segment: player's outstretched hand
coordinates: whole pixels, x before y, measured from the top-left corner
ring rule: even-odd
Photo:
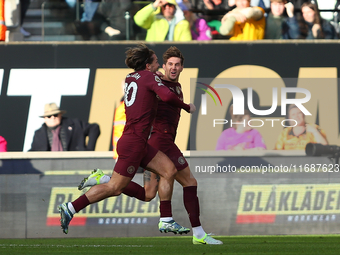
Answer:
[[[190,103],[189,102],[190,109],[190,113],[194,113],[196,110],[196,108],[194,104]]]

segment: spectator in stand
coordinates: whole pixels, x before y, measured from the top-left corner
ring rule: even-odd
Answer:
[[[156,0],[155,2],[151,3],[143,8],[134,15],[134,20],[137,25],[147,30],[146,41],[191,41],[192,39],[189,22],[185,18],[182,11],[178,6],[175,0]]]
[[[103,31],[108,35],[110,40],[126,40],[126,25],[125,12],[130,10],[132,6],[131,0],[113,0],[115,1],[109,0],[111,1],[103,1],[99,4],[97,12],[94,16],[94,21],[98,20],[97,22],[99,23],[101,31]]]
[[[271,0],[271,11],[266,18],[266,22],[265,39],[297,39],[299,36],[299,26],[297,20],[294,15],[294,5],[286,0]],[[285,8],[287,13],[288,17],[287,19],[284,15]]]
[[[309,143],[320,143],[324,145],[329,145],[324,130],[320,129],[318,125],[314,124],[310,124],[306,123],[304,113],[295,105],[290,105],[288,108],[288,119],[291,119],[295,121],[290,121],[290,126],[284,129],[279,136],[275,146],[275,150],[305,150],[306,145]]]
[[[222,24],[220,28],[220,33],[223,35],[231,35],[230,40],[259,40],[264,38],[265,26],[264,10],[259,7],[250,7],[250,0],[235,0],[236,8],[226,14],[222,19]]]
[[[228,0],[198,0],[196,8],[200,10],[219,11],[223,11],[223,13],[231,9],[230,8],[228,2]],[[210,13],[209,15],[204,15],[203,18],[207,21],[207,25],[211,27],[213,31],[211,32],[215,33],[219,34],[219,30],[221,25],[221,20],[223,16],[224,15]]]
[[[7,142],[4,137],[0,136],[0,152],[7,152]]]
[[[246,109],[244,115],[232,115],[233,106],[230,107],[230,112],[232,120],[233,125],[229,128],[223,131],[217,141],[216,150],[247,150],[251,149],[256,150],[263,150],[267,148],[262,137],[260,133],[255,129],[253,129],[247,124],[250,119],[250,112]]]
[[[211,40],[211,30],[207,23],[203,18],[199,18],[196,13],[194,13],[190,10],[191,8],[191,3],[187,0],[183,0],[183,2],[179,3],[178,4],[184,13],[184,15],[186,19],[190,24],[190,28],[193,41],[194,40],[200,40],[198,41],[207,40]]]
[[[100,134],[100,130],[98,124],[91,124],[78,119],[72,119],[61,116],[67,112],[61,109],[54,103],[45,104],[44,113],[41,117],[44,118],[44,124],[37,131],[36,129],[30,151],[94,151],[97,139]],[[88,135],[88,142],[86,145],[86,138]]]
[[[301,6],[301,10],[303,18],[301,21],[300,39],[337,39],[338,37],[334,27],[328,21],[321,18],[318,10],[317,5],[310,2],[306,2]]]
[[[295,11],[296,9],[295,16],[298,21],[300,21],[302,19],[302,15],[300,10],[303,3],[311,1],[309,0],[289,0],[289,2],[291,2],[294,6]]]
[[[112,40],[126,40],[126,27],[125,12],[130,10],[132,6],[131,0],[97,1],[99,0],[84,0],[84,11],[80,22],[75,22],[76,32],[82,36],[84,40],[90,40],[92,36],[96,36],[98,38],[105,37],[101,39]]]

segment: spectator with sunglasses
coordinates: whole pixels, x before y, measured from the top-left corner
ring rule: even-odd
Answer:
[[[146,41],[191,41],[192,39],[189,22],[186,20],[182,11],[178,6],[175,0],[156,0],[155,2],[151,3],[140,10],[135,14],[134,19],[135,23],[139,26],[147,30]]]
[[[62,116],[67,112],[61,109],[54,103],[49,103],[45,105],[44,114],[39,117],[44,118],[44,123],[39,129],[35,131],[30,151],[94,151],[97,139],[100,134],[100,129],[98,124],[91,124],[81,120],[68,118]],[[88,136],[88,142],[86,145],[86,138]]]

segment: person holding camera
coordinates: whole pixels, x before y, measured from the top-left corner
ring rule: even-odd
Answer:
[[[324,145],[328,145],[328,143],[325,132],[318,125],[306,123],[305,118],[305,114],[295,105],[290,105],[288,108],[288,119],[292,120],[290,124],[291,126],[284,129],[279,136],[275,146],[275,150],[305,150],[306,145],[309,143],[318,143]]]

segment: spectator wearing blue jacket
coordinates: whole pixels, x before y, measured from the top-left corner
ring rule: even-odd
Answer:
[[[305,39],[337,39],[338,37],[335,29],[333,25],[328,21],[321,18],[319,11],[316,4],[309,2],[302,4],[301,9],[303,18],[300,31],[301,33],[300,38]]]

